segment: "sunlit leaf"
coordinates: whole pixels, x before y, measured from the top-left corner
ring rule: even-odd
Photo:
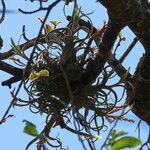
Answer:
[[[80,14],[81,8],[77,5],[76,4],[74,11],[73,18],[76,19],[78,19]],[[75,21],[76,20],[74,20],[74,21]]]
[[[73,26],[76,27],[78,23],[81,10],[81,6],[80,8],[77,4],[74,9],[73,18]]]
[[[40,77],[44,77],[45,75],[45,77],[49,76],[49,71],[47,70],[41,70],[40,72],[39,70],[39,75]]]
[[[47,25],[43,28],[45,29],[45,34],[46,34],[53,30],[53,29],[50,25],[46,24]]]
[[[46,24],[45,29],[46,27],[46,31],[47,33],[53,30],[53,29],[50,25]]]
[[[33,80],[31,81],[38,79],[39,77],[39,73],[31,72],[29,76],[29,80]]]
[[[127,137],[123,137],[115,141],[111,146],[111,150],[120,150],[126,148],[133,148],[141,145],[141,141],[138,139],[134,137],[130,136],[125,136]]]
[[[32,136],[38,136],[39,134],[37,130],[35,125],[32,123],[26,120],[24,120],[22,121],[26,123],[26,124],[23,131],[25,132],[23,133],[25,133]]]
[[[59,25],[57,24],[63,23],[60,21],[53,20],[49,22],[51,23],[55,26]]]

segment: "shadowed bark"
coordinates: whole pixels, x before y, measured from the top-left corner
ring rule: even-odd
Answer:
[[[118,22],[120,23],[121,22],[129,27],[138,38],[145,50],[145,54],[141,59],[137,67],[136,71],[130,81],[133,86],[133,92],[130,92],[131,88],[127,88],[127,93],[129,98],[128,100],[133,112],[134,113],[140,118],[150,124],[150,72],[150,22],[150,12],[148,7],[148,1],[132,0],[112,0],[114,1],[106,0],[97,0],[107,9],[109,17],[112,21]]]

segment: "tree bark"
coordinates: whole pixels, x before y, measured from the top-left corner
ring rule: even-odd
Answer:
[[[137,37],[143,46],[145,50],[145,54],[144,55],[139,62],[137,66],[137,68],[132,78],[130,78],[130,86],[132,83],[132,89],[131,87],[127,85],[127,89],[128,103],[132,110],[137,116],[148,124],[150,125],[150,66],[150,16],[150,12],[147,0],[97,0],[107,9],[109,17],[112,22],[121,23],[128,26]],[[130,91],[132,90],[133,92]]]

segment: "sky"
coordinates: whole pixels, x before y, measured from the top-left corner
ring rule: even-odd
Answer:
[[[24,10],[29,10],[27,11],[33,10],[37,7],[37,3],[31,3],[28,1],[21,0],[17,0],[9,1],[11,0],[6,0],[7,9],[13,10],[18,13],[6,14],[4,22],[0,26],[0,34],[4,41],[4,46],[0,52],[4,52],[10,49],[10,36],[17,42],[21,35],[23,25],[26,25],[27,35],[30,38],[36,37],[40,26],[40,23],[38,19],[44,17],[45,12],[42,12],[30,15],[25,15],[18,12],[18,8],[22,8]],[[44,121],[45,117],[43,116],[33,114],[29,111],[28,107],[16,107],[11,109],[10,113],[16,116],[13,118],[9,118],[7,122],[0,126],[0,150],[23,150],[27,144],[27,143],[33,138],[23,133],[24,123],[21,121],[25,119],[31,121],[35,124],[39,126],[37,128],[40,132],[44,125]],[[90,16],[92,19],[93,23],[96,27],[100,27],[103,25],[103,21],[108,19],[106,9],[99,5],[95,1],[91,0],[87,0],[85,1],[79,0],[82,10],[87,13],[94,12]],[[82,149],[79,143],[76,142],[77,137],[65,131],[58,128],[52,132],[57,135],[59,130],[59,134],[63,141],[63,146],[66,147],[68,146],[70,150]],[[144,51],[140,43],[138,43],[123,64],[127,69],[130,65],[132,74],[135,69],[137,63],[139,59],[142,55]],[[2,87],[0,84],[0,119],[10,103],[11,99],[10,91],[17,88],[18,83],[13,85],[12,89],[10,89],[7,87]],[[128,116],[134,118],[136,123],[132,124],[123,122],[119,122],[117,129],[120,130],[126,130],[132,135],[138,135],[135,131],[135,127],[139,121],[137,117],[130,113]],[[64,25],[67,22],[64,20],[63,9],[64,2],[62,2],[57,6],[55,7],[50,15],[48,20],[58,20],[63,22]],[[126,38],[126,41],[122,44],[118,51],[118,56],[122,55],[123,49],[127,48],[128,44],[131,42],[134,37],[131,31],[127,28],[123,29],[123,34]],[[143,139],[145,137],[148,131],[148,127],[143,122],[141,131]],[[7,73],[0,71],[0,83],[11,76],[7,74]],[[66,11],[68,15],[71,10],[72,6],[67,6]],[[22,89],[19,93],[19,95],[26,97],[25,93]],[[35,150],[35,144],[29,149],[31,150]],[[102,132],[102,140],[105,138]],[[0,7],[1,9],[1,4]]]

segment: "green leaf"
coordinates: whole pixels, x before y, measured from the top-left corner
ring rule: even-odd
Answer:
[[[40,77],[48,77],[49,75],[49,71],[47,70],[42,70],[38,72],[31,72],[29,76],[29,80],[32,80],[33,81],[39,78]]]
[[[39,72],[39,77],[44,77],[45,75],[45,77],[49,76],[49,71],[47,70],[42,70],[40,71]]]
[[[47,137],[43,137],[43,141],[44,143],[49,141],[49,138]]]
[[[25,133],[32,136],[38,136],[39,134],[37,130],[35,125],[32,123],[26,120],[24,120],[22,121],[26,123],[26,124],[23,131],[25,132],[23,133]]]
[[[126,148],[133,148],[138,146],[141,145],[141,141],[138,139],[134,137],[130,136],[125,136],[127,137],[123,137],[115,141],[114,142],[112,145],[110,150],[120,150]]]
[[[116,139],[116,138],[124,135],[128,133],[122,130],[119,131],[111,137],[114,139]]]
[[[50,23],[51,23],[55,26],[56,26],[61,23],[63,23],[61,21],[51,20]]]
[[[15,43],[13,39],[11,37],[11,46],[14,52],[19,55],[22,55],[22,52]]]
[[[39,78],[39,76],[40,78],[39,73],[31,72],[29,76],[29,80],[32,80],[33,81]]]
[[[81,7],[79,7],[76,3],[75,9],[74,7],[73,18],[73,27],[76,28],[80,17],[79,18],[81,11]]]
[[[76,4],[74,11],[73,18],[76,19],[78,19],[80,14],[81,8],[77,5]],[[77,20],[73,20],[75,21]]]
[[[49,25],[47,23],[44,28],[45,34],[47,34],[54,29]]]

